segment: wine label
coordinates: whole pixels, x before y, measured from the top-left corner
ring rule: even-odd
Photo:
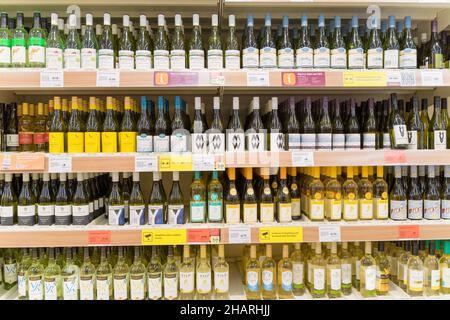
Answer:
[[[363,136],[363,149],[370,150],[375,150],[376,148],[376,134],[374,133],[364,133]]]
[[[97,300],[109,300],[110,298],[110,288],[112,280],[110,276],[97,275],[96,278],[96,296]]]
[[[357,220],[358,218],[358,201],[356,200],[344,200],[343,209],[343,219],[346,220]]]
[[[180,292],[185,293],[192,293],[194,290],[194,272],[185,272],[181,271],[179,272],[180,282]]]
[[[317,268],[313,268],[313,289],[316,290],[324,290],[325,288],[325,269],[316,267]]]
[[[208,142],[208,153],[212,153],[215,154],[220,153],[224,153],[225,151],[225,134],[221,133],[209,133],[207,134]]]
[[[182,70],[186,68],[186,55],[184,50],[171,50],[170,53],[170,68],[173,70]]]
[[[215,292],[218,293],[227,293],[229,290],[229,272],[227,271],[222,272],[216,271],[214,273],[214,282]]]
[[[430,274],[430,285],[432,290],[439,290],[440,286],[440,271],[439,269],[437,270],[431,270],[427,273]],[[427,268],[424,268],[424,270],[427,270]]]
[[[0,225],[13,225],[14,223],[14,207],[12,206],[3,206],[1,207],[0,208]]]
[[[211,290],[211,272],[200,272],[197,270],[196,276],[197,292],[202,293],[209,293]]]
[[[63,67],[63,53],[62,49],[58,48],[46,48],[46,54],[45,61],[47,70],[48,69],[62,69]],[[1,48],[0,46],[0,52],[2,47]],[[1,59],[0,57],[0,61],[1,63]]]
[[[408,287],[408,289],[412,291],[421,292],[423,289],[424,279],[423,270],[419,270],[409,269],[408,271],[408,275],[409,275],[407,283]]]
[[[170,152],[170,136],[166,136],[165,134],[161,134],[153,136],[153,140],[154,152]]]
[[[380,48],[376,48],[370,49],[367,50],[367,68],[371,69],[376,68],[383,68],[383,50],[380,46]]]
[[[364,69],[365,64],[364,49],[362,48],[355,48],[353,49],[349,49],[348,52],[348,65],[349,69]]]
[[[135,226],[140,225],[144,225],[145,223],[145,206],[143,205],[130,205],[129,210],[129,221],[130,225],[134,225]]]
[[[33,205],[18,205],[17,208],[18,221],[18,225],[25,225],[32,226],[36,224],[36,207],[33,203]]]
[[[303,288],[304,282],[304,267],[303,263],[294,262],[292,263],[293,283],[293,288],[295,289],[299,289]]]
[[[55,220],[55,218],[54,205],[43,205],[39,204],[37,205],[38,219],[38,224],[41,225],[50,225],[54,224]]]
[[[330,133],[318,133],[317,136],[317,149],[320,150],[331,150],[332,148],[332,134]]]
[[[119,132],[119,143],[120,141],[119,148],[119,152],[136,152],[136,132]]]
[[[28,281],[28,294],[29,300],[43,300],[44,298],[44,289],[43,285],[42,276],[29,276]]]
[[[450,200],[444,199],[442,199],[441,202],[441,218],[444,219],[450,219]]]
[[[352,281],[352,265],[350,264],[342,263],[341,265],[342,285],[351,285]]]
[[[208,149],[208,145],[207,142],[208,142],[206,133],[193,133],[191,134],[192,142],[192,153],[207,153]]]
[[[136,70],[150,70],[152,67],[152,60],[151,51],[147,50],[136,50],[135,57],[135,64]]]
[[[441,283],[442,288],[450,288],[450,268],[445,267],[441,267],[441,272],[442,276]]]
[[[345,134],[345,148],[348,149],[360,149],[361,147],[361,135],[358,133],[347,133],[349,134]]]
[[[89,224],[90,220],[89,211],[89,204],[84,204],[82,205],[72,205],[72,211],[73,225],[85,225]]]
[[[137,135],[136,136],[136,151],[139,152],[153,152],[153,137],[144,133],[142,133]]]
[[[257,222],[257,205],[256,203],[252,204],[248,204],[244,203],[243,206],[243,222],[246,223],[252,223]]]
[[[262,273],[262,285],[264,290],[266,291],[270,291],[274,290],[274,275],[272,271],[270,270],[263,270]]]
[[[324,218],[324,200],[310,200],[309,209],[310,207],[310,218],[314,220],[323,220]]]
[[[408,142],[407,129],[406,125],[395,125],[393,126],[394,128],[393,132],[394,134],[394,142],[396,146],[401,145],[408,145]]]
[[[313,60],[314,53],[313,49],[308,47],[304,47],[296,50],[296,67],[299,68],[311,68],[313,67],[314,59]]]
[[[390,218],[394,220],[406,220],[407,218],[407,201],[405,200],[390,200]]]
[[[68,132],[67,134],[68,144],[67,142],[68,149],[68,153],[83,153],[84,151],[84,133],[82,132]]]
[[[63,132],[49,132],[49,153],[63,153],[65,152],[65,148],[64,137],[65,133]]]
[[[18,41],[14,39],[13,40],[12,50],[11,57],[11,62],[14,64],[25,64],[26,62],[26,50],[25,43],[22,44],[24,45],[15,45],[15,43],[13,43]],[[25,42],[25,39],[22,40]]]
[[[78,49],[72,49],[66,48],[64,51],[64,65],[65,69],[79,69],[81,65],[80,66],[81,61],[80,50]]]
[[[346,48],[342,47],[334,49],[331,50],[331,68],[337,68],[341,69],[343,68],[347,68],[347,53]]]
[[[327,218],[331,220],[340,220],[342,216],[342,201],[340,200],[330,199],[326,199],[325,202],[325,210],[327,213]]]
[[[64,277],[63,280],[63,300],[78,300],[78,283],[77,279],[75,275],[71,275],[73,276]]]
[[[124,225],[125,223],[125,209],[124,205],[111,205],[111,203],[108,207],[108,221],[109,225]]]
[[[226,50],[225,53],[225,68],[228,70],[239,70],[240,68],[240,51],[238,50]]]
[[[226,223],[231,223],[235,224],[236,223],[240,223],[240,204],[226,204],[225,207],[225,217]]]
[[[86,276],[80,275],[79,279],[80,293],[80,300],[94,300],[94,285],[93,276]]]
[[[359,215],[360,219],[373,219],[373,200],[364,199],[360,199],[359,202]]]
[[[217,199],[219,197],[217,193],[213,192],[207,196],[211,197],[210,198],[208,202],[208,221],[213,222],[218,222],[222,221],[222,216],[223,218],[222,211],[223,205],[222,200]]]
[[[193,201],[190,202],[190,221],[191,223],[195,223],[204,222],[205,220],[206,214],[205,209],[206,211],[206,205],[204,201],[199,201],[195,199],[195,196],[199,196],[195,194],[194,198],[195,202]]]
[[[316,148],[316,134],[306,133],[302,133],[304,134],[300,134],[301,138],[301,143],[300,148],[303,150],[315,150]]]
[[[246,147],[247,151],[265,151],[266,149],[265,133],[247,133],[245,134],[246,142]]]
[[[44,282],[44,299],[47,300],[56,300],[58,299],[57,294],[57,283],[55,278],[50,278],[52,279],[45,279]]]
[[[441,201],[439,200],[429,200],[425,199],[423,203],[424,203],[423,218],[431,220],[435,220],[440,219]]]
[[[387,69],[398,69],[399,65],[399,50],[395,49],[389,49],[384,51],[384,68]]]
[[[189,50],[189,69],[194,70],[201,70],[205,68],[205,62],[204,51],[202,50],[197,50],[193,49],[195,50]]]
[[[247,278],[247,289],[252,292],[257,292],[259,289],[259,277],[258,272],[254,271],[249,271],[248,270],[246,280]]]
[[[27,291],[27,285],[26,276],[24,272],[20,272],[17,276],[18,292],[18,296],[21,297],[26,297]]]
[[[278,222],[291,222],[292,220],[292,207],[291,203],[278,203]]]
[[[292,217],[299,217],[301,216],[300,207],[300,198],[291,198]]]
[[[332,146],[333,150],[344,150],[345,148],[345,134],[341,134],[335,133],[337,134],[332,134]]]
[[[330,51],[328,48],[322,47],[320,48],[314,49],[314,68],[330,68]]]
[[[274,213],[275,209],[274,207],[274,203],[261,203],[259,204],[260,208],[260,222],[274,222]]]
[[[243,64],[243,68],[258,68],[259,66],[259,49],[254,47],[249,47],[244,49],[243,48],[242,56]]]
[[[265,47],[260,49],[260,67],[263,68],[276,68],[277,66],[277,58],[276,49],[274,48],[269,47]]]
[[[400,51],[400,59],[399,64],[400,68],[404,69],[411,68],[417,68],[417,49],[406,48]]]
[[[101,133],[99,132],[85,132],[84,135],[84,151],[87,153],[97,153],[101,152],[101,143],[100,145],[101,138],[100,140]]]
[[[376,267],[374,266],[367,266],[369,267],[364,267],[365,283],[365,288],[367,291],[371,291],[376,289]]]
[[[33,143],[33,133],[31,132],[19,132],[19,145],[24,146],[28,145],[32,145]]]
[[[414,131],[409,131],[407,132],[408,136],[408,149],[415,150],[417,150],[417,138],[418,134],[416,130],[412,130]]]
[[[227,151],[234,151],[236,152],[245,151],[245,137],[244,133],[238,133],[232,132],[234,133],[227,133]]]
[[[293,69],[294,67],[294,51],[290,48],[284,48],[278,50],[278,67],[280,68]]]
[[[173,299],[177,298],[178,294],[178,278],[177,274],[169,275],[164,274],[164,297],[167,299]]]
[[[72,221],[72,206],[70,205],[56,205],[54,206],[55,216],[55,224],[58,225],[70,225]]]
[[[184,224],[184,205],[179,205],[169,204],[168,209],[168,224]]]
[[[223,52],[222,50],[214,49],[210,49],[207,53],[207,66],[209,70],[218,70],[223,69]]]
[[[169,70],[170,68],[170,64],[169,51],[167,50],[154,50],[153,54],[154,56],[154,66],[155,70]]]
[[[111,49],[99,49],[98,53],[99,55],[98,59],[99,69],[103,70],[107,70],[114,69],[114,51]]]
[[[383,149],[391,149],[391,141],[389,133],[383,133]]]
[[[409,199],[407,205],[408,203],[408,219],[415,220],[419,220],[423,218],[423,200],[415,200]]]
[[[144,300],[145,298],[145,280],[144,275],[130,275],[130,296],[131,300]]]
[[[337,291],[341,290],[341,269],[339,268],[331,268],[329,269],[330,275],[330,286],[331,290],[335,290]]]
[[[134,68],[134,51],[128,50],[119,50],[118,57],[119,66],[118,66],[120,70],[133,70]]]
[[[289,146],[288,147],[288,150],[297,150],[301,148],[301,135],[298,133],[287,133],[286,135],[285,133],[286,141],[285,145]]]
[[[162,224],[164,223],[164,209],[163,205],[153,205],[149,204],[148,207],[148,223],[149,225]]]
[[[128,280],[127,275],[115,275],[114,274],[113,283],[114,300],[127,300],[128,298]]]
[[[5,64],[9,65],[11,62],[11,56],[10,39],[4,39],[0,40],[0,64]],[[5,42],[6,40],[6,44]]]
[[[101,134],[102,152],[114,153],[117,152],[117,142],[118,144],[117,137],[117,132],[102,132]]]
[[[86,69],[95,70],[97,67],[97,51],[96,49],[88,48],[85,48],[81,49],[81,67],[82,69]]]
[[[444,150],[448,147],[446,145],[447,143],[446,130],[434,130],[434,149],[437,150]]]
[[[285,150],[284,141],[285,143],[284,134],[280,132],[279,132],[275,133],[270,133],[270,151],[283,151]]]

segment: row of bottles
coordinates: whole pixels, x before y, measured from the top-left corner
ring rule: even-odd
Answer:
[[[141,97],[139,108],[137,100],[126,96],[122,103],[110,96],[105,100],[90,96],[89,101],[73,96],[69,101],[56,96],[47,104],[41,103],[35,104],[23,103],[3,111],[4,135],[4,150],[9,151],[48,151],[52,153],[113,152],[169,152],[222,153],[229,151],[333,150],[418,149],[447,149],[450,144],[450,130],[447,99],[435,96],[433,102],[433,113],[430,120],[428,110],[428,99],[422,99],[420,108],[418,96],[414,96],[408,101],[398,99],[395,93],[388,99],[376,102],[372,97],[358,105],[354,99],[340,101],[336,99],[330,100],[326,96],[314,101],[309,96],[297,102],[291,97],[279,103],[278,97],[272,97],[260,108],[260,97],[254,97],[244,121],[238,98],[234,96],[227,126],[223,120],[220,97],[213,97],[212,121],[208,123],[201,97],[196,97],[193,118],[188,113],[188,104],[179,96],[175,96],[173,117],[170,116],[168,98],[158,96],[156,105],[145,97]]]
[[[450,241],[398,241],[397,243],[391,242],[365,242],[362,249],[360,242],[348,243],[331,243],[295,244],[294,251],[289,255],[289,245],[283,245],[282,257],[277,264],[272,255],[272,245],[248,245],[244,247],[242,266],[247,299],[291,299],[295,296],[301,296],[308,292],[314,298],[338,298],[354,294],[358,291],[360,296],[367,298],[389,295],[392,288],[391,281],[397,284],[411,296],[450,294],[449,274],[450,262]]]
[[[4,289],[8,290],[18,284],[18,299],[41,300],[172,300],[178,299],[189,300],[229,299],[229,266],[225,259],[224,246],[187,246],[147,247],[127,247],[61,248],[3,249],[2,259],[2,277]]]
[[[426,34],[419,51],[418,38],[413,36],[411,17],[406,15],[404,21],[396,21],[395,16],[389,16],[387,24],[372,16],[364,33],[357,16],[353,16],[345,28],[340,16],[333,17],[327,29],[325,15],[319,15],[317,29],[309,24],[307,14],[300,17],[300,27],[290,28],[289,16],[283,16],[276,32],[273,31],[271,14],[266,14],[264,24],[256,35],[253,16],[249,14],[241,42],[236,29],[235,15],[228,15],[228,31],[224,37],[219,27],[219,18],[217,14],[211,15],[211,29],[206,40],[203,35],[198,13],[192,16],[192,34],[186,37],[181,14],[175,14],[174,29],[170,34],[164,14],[158,14],[156,32],[152,32],[146,15],[139,15],[139,26],[135,28],[128,15],[123,15],[122,26],[118,37],[117,25],[111,25],[111,16],[108,12],[103,15],[103,25],[93,25],[93,14],[86,14],[81,37],[77,28],[77,17],[72,13],[67,20],[67,35],[63,29],[63,23],[56,13],[51,13],[50,28],[44,26],[40,12],[33,12],[33,26],[27,31],[24,25],[24,14],[18,11],[14,21],[15,27],[11,31],[7,13],[2,12],[0,19],[0,34],[1,44],[0,67],[45,67],[53,69],[98,69],[147,70],[201,70],[206,68],[212,70],[250,68],[283,68],[384,69],[408,69],[420,67],[431,68],[443,68],[447,60],[446,33],[440,40],[436,20],[432,21],[432,31],[429,43]]]

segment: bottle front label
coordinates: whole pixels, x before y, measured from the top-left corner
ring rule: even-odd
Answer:
[[[441,218],[444,219],[450,219],[450,200],[444,199],[442,199],[441,208]]]
[[[442,288],[450,288],[450,268],[445,267],[441,267],[441,271],[442,275],[441,284]]]
[[[358,218],[358,201],[356,200],[344,200],[343,211],[343,219],[346,220],[357,220]]]
[[[135,60],[135,64],[136,70],[150,70],[152,67],[152,62],[151,51],[147,50],[136,50]]]
[[[225,68],[228,70],[239,70],[240,68],[240,51],[238,50],[226,50],[225,53]]]
[[[207,135],[208,139],[208,146],[209,152],[207,153],[211,153],[215,154],[220,153],[220,154],[225,152],[225,134],[221,133],[210,133]]]
[[[4,264],[3,268],[4,270],[4,282],[8,284],[12,284],[18,281],[17,266],[16,264]]]
[[[220,293],[227,293],[229,290],[229,272],[225,271],[224,272],[220,272],[216,271],[215,273],[214,271],[214,280],[215,292]]]
[[[318,133],[317,136],[317,149],[320,150],[331,150],[332,148],[332,134],[330,133]]]
[[[243,50],[242,56],[243,64],[243,68],[258,68],[259,66],[259,48],[249,47],[244,49]]]
[[[446,130],[434,130],[434,150],[444,150],[448,147],[446,145],[447,143]]]
[[[164,223],[164,209],[162,205],[148,205],[148,223],[149,225],[162,224]]]
[[[11,60],[13,64],[25,64],[26,62],[26,47],[24,46],[14,46],[13,44],[12,49],[12,58]]]
[[[375,266],[364,267],[365,281],[365,288],[367,291],[371,291],[376,289],[376,270]]]
[[[145,206],[143,205],[130,205],[130,209],[129,207],[130,212],[129,216],[130,224],[135,226],[138,225],[144,225],[145,223]]]
[[[119,135],[119,142],[120,140],[119,151],[122,152],[136,152],[136,132],[120,132]]]
[[[186,54],[184,50],[171,50],[170,53],[170,68],[173,70],[182,70],[186,68]]]
[[[65,277],[63,281],[63,299],[66,300],[78,300],[78,286],[76,276],[68,276],[70,277]]]
[[[63,53],[62,49],[58,48],[46,48],[46,68],[49,69],[62,69],[63,67]]]
[[[177,298],[178,294],[178,278],[176,274],[170,276],[164,275],[164,297],[167,299],[173,299]]]
[[[334,68],[347,68],[347,53],[345,48],[341,47],[341,48],[332,49],[331,52],[331,67]]]
[[[29,300],[42,300],[44,299],[44,295],[43,282],[41,277],[37,277],[37,279],[31,279],[31,276],[28,280],[28,281]]]
[[[52,225],[54,222],[55,218],[54,205],[43,205],[39,204],[37,205],[38,219],[38,224],[41,225]]]
[[[375,150],[376,146],[376,134],[374,133],[364,133],[363,136],[363,149],[370,150]]]
[[[245,134],[246,140],[246,144],[248,152],[249,151],[257,151],[257,152],[266,150],[266,146],[265,135],[264,133],[247,133]]]
[[[270,133],[270,151],[283,151],[285,150],[284,141],[285,143],[284,134],[282,133]]]
[[[101,142],[100,136],[101,136],[100,132],[85,132],[84,135],[84,151],[87,153],[97,153],[101,152],[101,147],[100,140]]]
[[[285,48],[283,49],[279,49],[278,52],[278,67],[281,68],[291,69],[294,68],[294,51],[290,48]]]
[[[313,268],[313,286],[314,290],[324,290],[325,288],[325,269],[315,267],[317,268]]]
[[[3,64],[8,64],[8,66],[11,62],[11,48],[8,46],[0,46],[0,63]]]
[[[359,208],[360,212],[359,213],[360,219],[373,219],[373,200],[361,199],[360,198]]]
[[[31,226],[35,224],[36,222],[36,206],[34,205],[18,205],[17,208],[18,220],[18,224],[21,225],[27,225]]]
[[[417,49],[406,48],[400,51],[400,68],[405,68],[403,69],[410,68],[417,68]]]
[[[337,291],[341,290],[341,269],[332,268],[329,270],[330,274],[330,286],[331,290],[333,290]]]
[[[394,125],[394,142],[396,146],[401,145],[408,145],[408,142],[407,129],[406,125]]]
[[[326,211],[328,211],[328,213],[327,215],[330,220],[340,220],[342,216],[342,204],[341,200],[329,199],[327,199],[325,203],[326,207]]]
[[[97,50],[92,48],[85,48],[81,49],[81,68],[87,70],[95,70],[97,67]]]
[[[127,276],[122,276],[118,277],[114,277],[113,281],[113,285],[114,299],[117,300],[124,300],[128,299],[128,281]]]
[[[190,206],[190,222],[196,223],[200,222],[204,222],[205,218],[205,202],[200,202],[196,201],[196,202],[191,201]]]
[[[21,297],[26,297],[27,292],[26,277],[25,273],[22,274],[22,271],[21,273],[17,275],[18,292],[18,296]]]
[[[209,200],[208,205],[208,220],[211,222],[218,222],[222,221],[222,201],[220,200]],[[217,199],[219,197],[218,196],[214,191],[210,197],[213,198]]]
[[[303,263],[298,263],[294,262],[292,263],[293,277],[293,288],[296,289],[303,288],[303,282],[304,284],[303,278],[304,280],[304,267]]]
[[[131,274],[130,279],[130,296],[131,300],[144,300],[145,296],[145,280],[143,275],[141,276],[136,277],[136,280]]]
[[[376,48],[372,49],[368,49],[367,54],[367,67],[370,68],[383,68],[383,49],[381,48]]]
[[[336,133],[338,134],[332,134],[332,144],[333,150],[344,150],[345,148],[345,134],[340,134]]]
[[[430,285],[432,290],[439,290],[440,286],[440,271],[439,269],[437,270],[431,270],[430,279]]]
[[[90,277],[86,277],[80,276],[79,284],[80,288],[80,300],[93,300],[94,298],[94,282],[92,276]]]
[[[154,68],[157,70],[169,70],[170,68],[170,62],[169,51],[167,50],[154,50]]]
[[[84,133],[82,132],[69,132],[67,133],[68,145],[68,153],[83,153],[84,151]]]
[[[52,279],[50,280],[44,280],[44,299],[47,300],[57,300],[57,286],[56,279]]]
[[[153,144],[154,148],[154,152],[170,152],[170,136],[167,136],[163,134],[159,134],[161,135],[156,135],[152,138],[154,138]]]
[[[292,275],[292,271],[288,271],[290,270],[286,271],[283,271],[281,275],[281,286],[284,291],[292,291],[292,280],[293,276]]]
[[[409,269],[408,272],[409,276],[407,281],[408,287],[408,289],[412,291],[419,292],[423,290],[424,275],[422,270],[417,270]]]
[[[197,291],[200,293],[209,293],[211,290],[211,272],[199,272],[197,271],[196,275]]]
[[[262,281],[263,289],[267,291],[272,291],[274,288],[273,284],[274,280],[274,276],[272,271],[270,270],[263,270],[262,273]]]
[[[99,52],[99,59],[98,57],[99,63],[99,69],[104,70],[114,69],[114,51],[111,49],[99,49],[98,54]]]
[[[13,219],[14,221],[14,210],[13,206],[3,206],[1,207],[0,208],[0,225],[12,225],[14,224]]]
[[[260,222],[274,222],[274,204],[272,203],[260,203]]]
[[[207,63],[208,69],[213,70],[218,70],[223,69],[223,50],[211,49],[207,51]]]
[[[194,291],[194,272],[185,272],[181,271],[179,272],[180,282],[180,291],[183,293],[190,293]]]
[[[424,206],[423,215],[425,219],[435,220],[440,219],[441,201],[439,200],[429,200],[425,199],[424,202]]]
[[[391,219],[396,220],[406,220],[407,218],[407,201],[405,200],[400,201],[396,200],[390,200],[390,215]]]
[[[245,204],[244,202],[243,209],[243,222],[246,223],[250,223],[257,222],[257,204]]]
[[[296,52],[296,64],[297,68],[312,68],[313,66],[313,49],[308,47],[302,47],[304,48],[297,49]]]
[[[315,49],[314,50],[314,68],[329,68],[330,66],[330,51],[328,48],[322,47],[321,48]]]
[[[81,65],[81,61],[80,50],[78,49],[72,49],[66,48],[64,51],[64,63],[65,69],[79,69]]]
[[[23,145],[29,145],[29,146],[33,144],[33,133],[31,132],[19,132],[19,145],[25,146]]]
[[[65,148],[64,137],[65,133],[63,132],[49,132],[49,152],[52,153],[63,153],[65,152]]]
[[[134,68],[134,52],[130,50],[119,50],[118,56],[119,55],[118,61],[119,63],[119,69],[124,70],[133,70]]]
[[[324,218],[324,200],[310,200],[310,218],[316,220],[323,220]]]
[[[102,152],[114,153],[117,152],[117,132],[102,132],[101,134]]]
[[[364,53],[364,52],[363,48],[355,48],[353,49],[349,49],[348,52],[348,64],[349,68],[354,69],[363,69],[365,64]]]
[[[291,222],[292,220],[292,207],[291,203],[279,203],[278,206],[278,218],[279,222]]]
[[[342,284],[344,285],[348,285],[352,283],[352,265],[350,264],[343,263],[341,264],[342,274]]]
[[[184,205],[174,205],[172,204],[168,206],[168,224],[184,224]]]
[[[108,208],[108,221],[109,225],[124,225],[125,223],[125,207],[122,205],[109,205]]]
[[[252,292],[257,292],[259,289],[259,277],[258,272],[254,271],[248,271],[247,274],[247,289]]]
[[[226,223],[233,223],[231,224],[239,223],[240,221],[240,205],[238,204],[226,204],[225,209],[225,217]]]
[[[415,150],[417,150],[417,138],[418,134],[416,130],[412,130],[414,131],[408,131],[408,149]]]
[[[260,67],[263,68],[276,68],[277,66],[277,58],[276,49],[274,48],[269,47],[265,47],[260,49]]]
[[[205,64],[204,51],[202,50],[195,50],[195,49],[189,51],[189,68],[192,70],[201,70],[205,68]]]
[[[348,149],[360,149],[361,147],[361,138],[360,134],[348,133],[350,134],[345,134],[345,148]]]
[[[85,204],[83,205],[72,205],[72,209],[73,223],[75,225],[86,225],[90,222],[89,211],[89,204]]]
[[[139,152],[152,152],[153,150],[153,137],[144,133],[140,134],[139,133],[136,137],[136,151]]]
[[[300,208],[301,205],[300,202],[300,198],[291,198],[292,216],[293,217],[298,217],[298,219],[301,215]]]
[[[300,134],[301,138],[301,146],[300,148],[304,150],[315,150],[316,148],[316,134],[306,133],[302,134]]]
[[[298,133],[288,133],[284,136],[286,136],[287,143],[286,143],[288,147],[288,150],[297,150],[301,148],[301,135]]]
[[[72,206],[70,205],[56,205],[54,206],[55,214],[55,224],[58,225],[68,225],[71,223],[72,217]]]
[[[194,133],[191,135],[192,139],[192,153],[207,153],[207,134],[203,133]]]
[[[245,151],[245,137],[244,133],[227,133],[227,151],[237,151],[235,152]]]
[[[395,49],[390,49],[384,51],[384,68],[387,69],[398,69],[399,65],[399,50]]]
[[[408,200],[408,219],[414,220],[418,220],[423,218],[423,200]]]

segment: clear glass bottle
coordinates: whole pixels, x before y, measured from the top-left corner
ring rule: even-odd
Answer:
[[[313,298],[321,298],[325,297],[326,291],[326,261],[322,253],[322,247],[321,243],[317,243],[315,247],[315,254],[312,258],[310,263],[311,265],[310,269],[311,273],[311,287],[310,292]]]
[[[179,268],[179,273],[180,291],[179,296],[180,300],[191,300],[194,298],[195,282],[195,268],[194,263],[190,256],[190,251],[188,245],[184,245],[183,250],[183,256],[182,261]]]
[[[214,279],[214,285],[215,299],[220,300],[229,300],[229,278],[230,280],[229,271],[229,266],[225,259],[224,245],[220,244],[218,247],[218,255],[217,262],[213,265]]]
[[[143,262],[140,253],[140,247],[134,247],[134,256],[133,263],[130,267],[130,300],[146,300],[146,281],[147,277],[146,272],[146,267]]]
[[[411,296],[422,296],[424,289],[424,266],[422,261],[418,255],[419,246],[417,241],[412,241],[412,253],[406,265],[408,277],[407,284],[407,288],[406,292]]]
[[[276,299],[277,295],[277,276],[276,272],[277,266],[275,261],[272,257],[272,245],[267,243],[266,248],[265,257],[261,263],[262,285],[262,299]]]
[[[89,248],[85,246],[84,251],[84,256],[83,263],[80,268],[79,278],[80,300],[95,300],[95,276],[96,270],[94,265],[91,260],[89,253]]]
[[[175,258],[174,259],[173,246],[168,246],[167,261],[163,269],[163,276],[164,298],[166,300],[174,300],[178,299],[179,281],[179,272],[177,264]]]
[[[114,300],[129,300],[129,266],[126,261],[124,253],[124,248],[119,246],[118,253],[117,262],[113,270],[113,284]]]
[[[259,261],[256,255],[256,245],[250,245],[250,258],[245,266],[245,276],[246,292],[246,296],[248,300],[257,300],[261,299],[261,269]]]
[[[365,242],[365,252],[364,256],[360,259],[360,292],[363,297],[372,297],[376,296],[376,260],[372,257],[371,252],[372,248],[371,246],[371,242]]]
[[[209,300],[211,297],[212,291],[211,266],[208,260],[206,252],[206,245],[200,245],[200,258],[198,263],[196,266],[196,300]]]
[[[342,294],[341,288],[342,282],[342,274],[341,261],[337,253],[337,242],[332,242],[331,245],[331,251],[328,257],[326,264],[327,276],[326,280],[327,286],[327,294],[329,298],[339,298]]]
[[[55,248],[49,248],[49,255],[48,253],[49,259],[48,264],[44,271],[43,282],[44,280],[44,300],[62,300],[62,288],[61,267],[57,263],[55,255]]]
[[[378,253],[375,258],[376,262],[376,267],[377,271],[376,278],[376,292],[377,296],[386,295],[389,293],[390,280],[391,272],[391,267],[389,259],[386,254],[385,249],[385,243],[382,241],[378,241]]]
[[[43,279],[44,273],[44,267],[39,259],[38,252],[38,248],[32,248],[32,258],[31,263],[27,271],[27,277],[28,299],[31,300],[44,300],[44,283]]]
[[[163,284],[162,273],[163,271],[160,259],[159,259],[156,247],[152,247],[152,251],[150,261],[147,267],[147,278],[148,292],[148,296],[150,300],[157,300],[162,299],[162,282]]]
[[[106,252],[106,248],[102,246],[100,256],[100,262],[96,269],[96,296],[97,300],[113,300],[113,291],[112,274],[113,270],[107,258]]]
[[[293,285],[293,294],[296,296],[302,296],[305,291],[305,274],[304,270],[305,264],[305,257],[301,250],[301,246],[300,243],[294,243],[294,250],[291,255],[290,258],[292,264],[293,282],[292,287]]]

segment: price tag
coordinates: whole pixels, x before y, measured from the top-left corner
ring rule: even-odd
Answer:
[[[295,167],[305,167],[314,166],[314,153],[310,151],[293,151],[291,152],[292,160],[292,166]]]
[[[40,73],[40,86],[43,87],[64,87],[64,73],[63,71],[53,70],[42,70]]]
[[[189,229],[187,235],[187,239],[188,243],[220,243],[220,229],[218,228],[198,228],[194,229]]]
[[[97,73],[97,77],[96,81],[97,87],[119,87],[120,85],[120,71],[118,70],[98,70]]]
[[[399,86],[401,82],[401,73],[397,71],[388,71],[387,74],[387,84],[390,86]]]
[[[229,227],[228,230],[229,238],[228,242],[231,244],[235,244],[250,243],[251,241],[251,228],[249,227],[242,227],[238,226],[240,227]]]
[[[398,150],[390,150],[384,152],[384,160],[385,164],[402,164],[406,163],[406,156],[404,151]]]
[[[187,234],[186,229],[182,228],[172,229],[156,229],[152,229],[142,230],[141,241],[142,245],[177,245],[186,244]]]
[[[341,233],[340,226],[319,226],[319,241],[322,242],[340,242],[341,240]]]
[[[136,154],[135,157],[135,172],[149,172],[158,171],[158,159],[157,155],[153,154]]]
[[[64,173],[71,172],[72,170],[72,157],[67,155],[48,154],[48,171],[51,173]]]
[[[45,168],[45,161],[44,154],[42,153],[18,153],[13,156],[13,166],[15,170],[44,170]]]
[[[11,169],[12,159],[12,158],[11,154],[5,153],[4,153],[2,157],[3,157],[2,162],[2,170],[6,170],[6,171]]]
[[[425,86],[435,87],[436,86],[443,86],[443,72],[439,70],[422,70],[422,85]]]
[[[210,83],[211,85],[224,86],[225,84],[225,76],[220,73],[210,73]]]
[[[385,72],[377,71],[343,71],[343,81],[344,87],[382,87],[387,85],[387,77]]]
[[[259,243],[297,243],[303,241],[303,227],[267,227],[265,228],[259,228]]]
[[[269,73],[266,71],[248,71],[247,74],[247,86],[253,87],[254,86],[269,86]]]
[[[188,154],[172,155],[160,155],[159,158],[159,171],[192,171],[192,155],[193,154],[189,153]]]
[[[88,245],[111,245],[111,231],[88,231]]]
[[[221,171],[225,170],[225,165],[223,161],[220,159],[223,159],[223,156],[212,155],[206,154],[192,154],[192,170],[195,171]]]
[[[413,87],[416,86],[416,72],[411,70],[409,71],[401,71],[401,80],[400,85],[403,86]]]
[[[420,237],[420,226],[416,225],[410,225],[412,226],[404,225],[398,227],[398,238],[401,239],[419,239]]]

